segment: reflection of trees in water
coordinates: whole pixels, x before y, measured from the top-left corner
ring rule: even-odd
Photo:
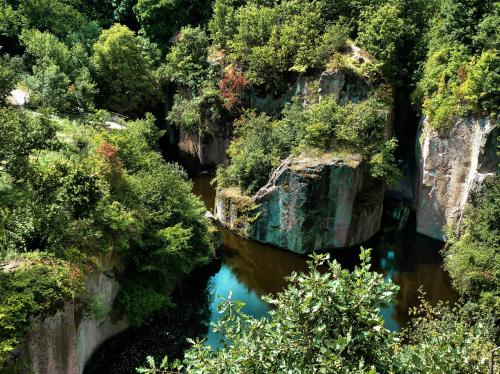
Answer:
[[[259,297],[272,293],[276,293],[282,290],[286,284],[285,277],[289,276],[293,271],[302,272],[307,270],[307,258],[289,252],[246,240],[234,234],[227,230],[222,229],[224,248],[223,256],[225,262],[231,269],[240,283],[244,284],[248,288],[254,291]]]
[[[181,358],[185,349],[189,346],[186,339],[205,336],[208,332],[210,317],[210,296],[207,285],[209,277],[220,268],[220,262],[203,269],[195,270],[194,274],[174,292],[173,297],[175,307],[154,317],[145,325],[138,328],[131,328],[112,338],[100,346],[87,365],[85,370],[86,374],[127,374],[135,372],[135,368],[144,364],[146,356],[150,355],[160,361],[166,354],[170,359]]]
[[[400,286],[400,290],[394,302],[393,317],[400,327],[405,327],[409,319],[408,311],[419,304],[419,287],[426,293],[426,299],[434,304],[441,300],[453,302],[457,299],[457,295],[452,286],[448,275],[442,267],[442,260],[440,252],[444,244],[416,233],[416,223],[413,215],[404,229],[399,228],[399,222],[385,215],[382,225],[382,231],[365,246],[374,248],[374,270],[382,272]]]

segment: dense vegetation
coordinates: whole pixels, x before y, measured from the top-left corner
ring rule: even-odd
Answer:
[[[435,19],[436,21],[430,30],[428,36],[429,44],[427,56],[415,94],[417,102],[422,102],[422,112],[430,118],[430,124],[434,127],[441,129],[449,127],[456,116],[472,115],[498,117],[498,111],[500,79],[499,44],[500,2],[476,0],[470,1],[441,1]]]
[[[375,98],[368,98],[356,104],[352,103],[342,106],[338,105],[334,98],[328,97],[318,103],[310,105],[305,110],[298,101],[287,107],[281,120],[275,120],[264,114],[257,115],[253,112],[248,112],[235,123],[236,138],[227,151],[233,163],[227,168],[218,168],[217,180],[220,186],[237,185],[246,193],[254,193],[266,183],[272,170],[278,166],[280,161],[289,155],[304,152],[333,152],[341,157],[344,154],[352,152],[364,154],[369,161],[371,176],[390,179],[397,175],[397,170],[392,153],[396,144],[395,139],[385,140],[388,113],[385,106]]]
[[[326,259],[321,256],[314,257],[308,274],[293,274],[287,289],[266,300],[276,308],[269,312],[270,317],[257,320],[241,312],[242,303],[229,299],[218,306],[224,317],[213,327],[224,334],[223,347],[216,351],[198,341],[193,342],[193,347],[186,353],[184,361],[169,365],[167,358],[157,365],[152,358],[148,358],[148,366],[137,370],[141,373],[168,373],[173,372],[212,373],[246,373],[250,372],[303,373],[481,373],[487,372],[490,350],[494,348],[495,332],[495,322],[491,315],[485,314],[472,304],[453,309],[443,305],[432,307],[426,302],[414,313],[418,315],[409,329],[399,334],[390,332],[385,328],[383,319],[378,312],[393,297],[398,288],[390,282],[384,281],[383,276],[370,270],[370,251],[361,250],[361,265],[351,272],[344,270],[334,261],[325,263],[329,270],[319,268]]]
[[[120,255],[125,269],[115,275],[122,284],[114,312],[137,324],[170,303],[168,295],[183,276],[208,260],[211,247],[202,203],[190,193],[191,186],[182,168],[165,162],[156,148],[164,122],[191,133],[212,131],[211,124],[223,123],[234,129],[234,139],[229,149],[230,167],[218,170],[217,179],[221,186],[237,186],[247,195],[256,192],[267,180],[271,171],[290,155],[327,153],[342,157],[351,152],[363,155],[370,175],[390,182],[398,173],[393,156],[397,144],[385,129],[395,87],[414,91],[414,102],[435,129],[446,130],[457,116],[488,116],[496,120],[500,100],[499,1],[490,0],[59,0],[0,0],[0,275],[0,371],[29,327],[31,318],[53,312],[71,300],[85,304],[84,276],[98,267],[98,257],[112,250]],[[445,264],[464,299],[463,306],[431,308],[425,301],[409,332],[392,335],[384,327],[378,310],[394,295],[395,287],[370,270],[368,252],[362,252],[362,265],[351,273],[328,261],[329,273],[317,270],[323,259],[315,258],[309,274],[292,276],[290,287],[269,301],[277,306],[270,319],[256,320],[240,313],[240,304],[230,299],[220,306],[226,317],[217,327],[227,335],[226,347],[214,353],[197,341],[182,365],[193,372],[251,372],[468,373],[484,371],[489,350],[498,342],[494,311],[499,309],[499,191],[496,177],[472,203],[459,229],[450,232]],[[339,71],[351,82],[361,82],[349,98],[322,95],[318,79],[323,71]],[[9,107],[8,94],[17,87],[30,95],[27,109]],[[293,99],[299,77],[308,79],[308,94]],[[109,110],[130,117],[111,129]],[[256,106],[255,99],[277,103],[272,109]],[[166,362],[156,369],[153,362],[143,373],[167,370]]]
[[[449,229],[449,238],[445,252],[446,258],[445,266],[451,275],[456,289],[463,295],[493,310],[500,311],[500,291],[499,287],[500,281],[500,178],[496,176],[490,176],[478,196],[475,196],[464,215],[463,222],[456,231]]]
[[[109,130],[102,114],[76,119],[67,119],[3,107],[0,111],[0,157],[2,168],[0,172],[0,255],[7,268],[12,264],[13,269],[1,274],[0,323],[1,365],[29,325],[30,318],[50,311],[69,300],[86,300],[82,287],[82,277],[97,266],[99,256],[114,249],[122,259],[125,271],[116,275],[122,285],[115,310],[133,323],[140,323],[153,312],[169,305],[168,295],[179,280],[194,268],[206,262],[211,252],[203,205],[191,192],[191,186],[185,174],[178,166],[165,163],[156,149],[159,133],[150,114],[143,120],[125,122],[123,130]]]

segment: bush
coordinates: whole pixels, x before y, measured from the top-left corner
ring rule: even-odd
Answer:
[[[495,176],[487,179],[481,193],[475,197],[464,213],[462,225],[456,231],[448,230],[449,239],[445,252],[445,268],[449,271],[455,288],[463,295],[473,300],[489,305],[497,310],[500,308],[500,291],[498,287],[500,279],[500,177]]]
[[[0,263],[0,369],[5,364],[11,353],[23,339],[24,335],[29,329],[32,322],[31,318],[44,315],[55,311],[63,307],[66,302],[73,301],[82,291],[84,287],[82,270],[72,264],[41,253],[32,253],[20,257],[9,266],[13,266],[13,270],[5,270],[5,264]]]
[[[125,26],[116,24],[109,29],[103,31],[98,41],[94,45],[93,61],[96,66],[99,77],[98,83],[101,105],[114,111],[125,114],[134,115],[141,114],[148,108],[152,107],[156,99],[156,82],[152,70],[152,64],[148,55],[144,52],[141,40],[129,29]]]
[[[166,58],[166,62],[163,73],[167,79],[179,85],[193,89],[198,88],[207,76],[209,68],[207,59],[208,53],[208,38],[204,30],[199,27],[184,27],[177,36],[176,43],[171,49]]]
[[[12,58],[7,55],[0,55],[0,105],[4,103],[6,98],[15,87],[20,77],[22,65],[20,59],[16,58]]]
[[[249,112],[235,123],[235,138],[227,150],[232,162],[227,169],[218,168],[217,179],[221,186],[237,185],[244,193],[253,194],[266,183],[272,170],[278,166],[280,162],[291,154],[297,154],[303,151],[335,152],[340,153],[359,153],[371,161],[371,172],[374,177],[390,180],[394,177],[397,170],[393,155],[396,145],[394,139],[385,143],[385,131],[387,123],[387,115],[382,104],[376,98],[369,98],[358,103],[349,103],[344,106],[337,104],[334,97],[330,96],[305,108],[297,101],[285,108],[282,120],[272,121],[270,117],[263,114],[259,115]]]
[[[246,373],[250,372],[267,373],[420,373],[424,374],[453,373],[486,373],[491,350],[495,347],[495,322],[493,316],[487,315],[473,303],[451,308],[441,305],[434,307],[424,301],[414,312],[417,316],[409,329],[399,334],[386,331],[380,311],[394,296],[397,286],[385,281],[382,275],[371,271],[369,251],[361,250],[361,264],[351,272],[344,270],[335,261],[324,263],[324,256],[314,255],[308,273],[294,274],[289,278],[290,286],[276,295],[265,298],[273,307],[267,318],[256,319],[241,312],[242,303],[230,298],[219,304],[218,309],[224,316],[214,325],[214,331],[222,333],[224,337],[217,351],[199,341],[190,341],[193,345],[185,354],[183,362],[171,365],[166,358],[158,365],[148,356],[148,367],[138,369],[139,373],[155,374],[176,372],[199,373]]]
[[[359,31],[357,41],[359,45],[375,56],[383,65],[383,70],[386,76],[391,76],[396,72],[399,66],[398,61],[400,57],[399,54],[404,42],[404,36],[411,33],[412,25],[405,22],[400,10],[397,5],[389,4],[384,4],[374,12],[370,9],[364,11],[358,27]]]

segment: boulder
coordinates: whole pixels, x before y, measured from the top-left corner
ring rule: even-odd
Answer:
[[[341,157],[330,154],[324,154],[320,156],[301,156],[288,158],[274,171],[267,184],[251,197],[242,195],[236,188],[218,188],[216,196],[215,215],[222,225],[247,238],[302,254],[317,250],[352,246],[367,240],[379,230],[383,206],[384,185],[371,179],[366,170],[366,161],[359,155],[352,155]]]
[[[419,162],[417,185],[417,232],[438,240],[444,241],[446,227],[454,227],[460,220],[464,208],[472,193],[479,190],[482,182],[488,174],[496,172],[498,160],[496,154],[498,130],[498,122],[489,118],[459,118],[446,133],[441,133],[429,126],[426,118],[422,122],[419,129],[419,140],[417,146],[417,158]]]

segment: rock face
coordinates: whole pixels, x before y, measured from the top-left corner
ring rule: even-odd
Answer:
[[[128,326],[124,321],[114,322],[107,316],[98,320],[92,319],[86,319],[80,316],[80,312],[76,310],[74,303],[67,303],[63,308],[51,316],[33,321],[33,327],[26,337],[24,350],[31,366],[31,372],[38,374],[82,374],[87,361],[98,346],[110,337],[122,331]],[[110,310],[115,297],[118,291],[118,282],[113,278],[106,275],[106,271],[100,271],[89,275],[86,284],[88,291],[102,302],[104,309]],[[102,261],[104,268],[110,271],[117,263],[117,259],[110,253]]]
[[[226,151],[231,140],[231,133],[228,134],[224,124],[223,129],[217,129],[217,132],[206,132],[201,130],[194,134],[185,131],[181,129],[179,135],[178,147],[182,151],[198,159],[202,166],[214,166],[227,163]]]
[[[328,95],[333,95],[338,103],[357,102],[365,98],[372,89],[369,81],[345,73],[338,69],[328,69],[319,75],[311,76],[299,76],[293,84],[284,92],[279,95],[270,94],[264,95],[259,91],[251,90],[245,99],[247,107],[254,108],[271,115],[276,115],[280,113],[285,105],[294,97],[299,97],[304,104],[314,102]],[[233,130],[232,123],[234,119],[221,118],[217,120],[211,119],[211,114],[202,110],[199,130],[194,133],[189,133],[180,128],[177,144],[180,150],[197,158],[202,166],[228,165],[228,160],[226,152],[232,138]],[[355,59],[361,65],[369,60],[362,50],[353,44],[345,54]],[[216,58],[212,63],[223,73],[222,60]]]
[[[452,226],[459,222],[463,209],[471,194],[480,187],[485,177],[490,173],[494,173],[497,168],[496,145],[498,133],[498,122],[485,118],[476,119],[464,118],[458,120],[445,136],[428,126],[426,119],[422,123],[419,130],[419,144],[417,144],[417,158],[419,162],[419,170],[417,190],[417,232],[438,240],[445,240],[444,231],[447,226]]]
[[[365,169],[365,163],[361,156],[351,155],[344,159],[331,155],[323,155],[319,157],[299,157],[286,159],[273,173],[267,185],[262,188],[252,197],[243,196],[234,188],[218,189],[216,197],[215,215],[224,226],[247,238],[279,247],[302,254],[316,250],[351,246],[367,240],[379,230],[382,213],[384,187],[370,179]]]

